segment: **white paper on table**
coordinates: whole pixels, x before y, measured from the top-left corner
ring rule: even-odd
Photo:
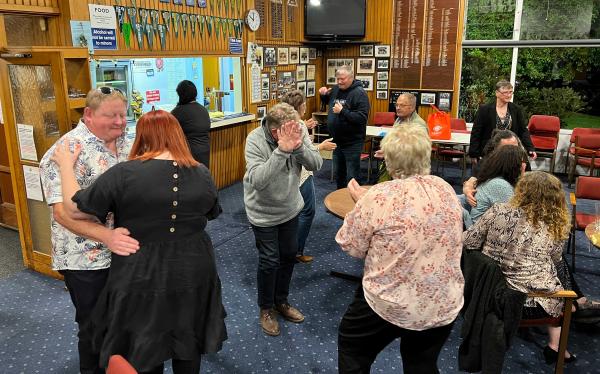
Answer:
[[[33,126],[25,124],[17,124],[17,129],[19,145],[21,159],[36,161],[38,161],[36,148],[34,139]]]
[[[39,168],[27,165],[23,165],[23,170],[25,183],[26,193],[27,198],[40,201],[44,201],[42,191]]]

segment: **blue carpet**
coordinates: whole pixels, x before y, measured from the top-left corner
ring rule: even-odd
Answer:
[[[281,336],[269,338],[262,333],[258,323],[258,308],[256,304],[256,273],[257,259],[253,234],[244,212],[241,183],[222,189],[219,193],[224,212],[218,219],[209,223],[208,230],[215,246],[219,272],[223,286],[223,297],[228,316],[226,320],[229,336],[221,352],[203,357],[202,373],[337,373],[337,327],[341,317],[352,298],[356,283],[329,276],[329,270],[336,270],[360,275],[363,263],[344,254],[333,239],[341,224],[340,220],[327,213],[322,204],[325,195],[334,189],[334,183],[330,181],[330,161],[326,161],[323,169],[316,174],[317,212],[305,253],[316,256],[312,264],[298,264],[294,272],[290,301],[306,314],[306,321],[300,325],[281,321]],[[63,283],[27,270],[0,280],[0,373],[77,373],[76,325],[73,321],[74,311]],[[566,367],[565,373],[600,373],[600,326],[573,324],[569,340],[569,349],[578,355],[578,362]],[[541,351],[546,342],[545,334],[534,332],[533,343],[516,337],[505,361],[505,373],[551,373],[554,369],[544,363]],[[577,278],[583,291],[594,299],[600,299],[600,250],[590,249],[583,233],[577,233]],[[393,342],[379,355],[372,369],[372,373],[402,373],[398,342]],[[439,365],[442,373],[456,373],[460,323],[459,319],[440,356]],[[444,177],[460,189],[460,176],[455,168],[449,167],[444,170]]]

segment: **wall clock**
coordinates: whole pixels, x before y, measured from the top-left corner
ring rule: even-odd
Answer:
[[[245,19],[245,21],[247,25],[251,31],[256,31],[260,26],[261,21],[260,18],[260,14],[254,9],[250,9],[247,13]]]

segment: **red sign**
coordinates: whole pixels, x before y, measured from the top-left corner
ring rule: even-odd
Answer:
[[[146,93],[146,101],[147,103],[151,103],[160,101],[160,90],[156,89],[158,90],[147,90]]]

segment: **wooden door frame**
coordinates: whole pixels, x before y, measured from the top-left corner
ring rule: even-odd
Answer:
[[[60,66],[60,51],[35,51],[31,49],[11,50],[10,53],[31,53],[31,58],[5,57],[0,59],[0,94],[5,122],[5,133],[8,153],[11,170],[11,177],[15,200],[18,227],[24,265],[36,271],[55,277],[61,277],[58,273],[52,270],[50,255],[36,251],[33,244],[29,212],[23,174],[22,165],[38,166],[36,162],[21,161],[18,144],[18,139],[16,129],[16,119],[10,86],[9,65],[42,65],[51,66],[51,71],[56,103],[57,119],[59,126],[60,133],[64,134],[67,130],[66,109],[66,99],[63,87],[64,73]]]

